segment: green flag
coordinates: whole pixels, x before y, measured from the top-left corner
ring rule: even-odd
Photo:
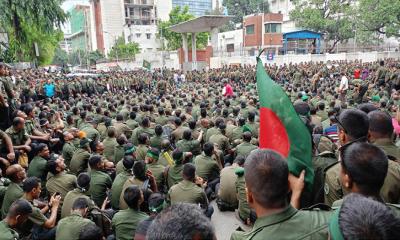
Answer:
[[[143,68],[145,68],[149,70],[151,70],[151,63],[145,60],[143,60]]]
[[[274,82],[266,72],[263,64],[260,58],[261,52],[257,59],[257,73],[256,71],[257,86],[260,102],[260,121],[259,144],[260,148],[265,148],[274,150],[278,152],[282,155],[287,158],[289,170],[292,174],[299,176],[302,170],[306,170],[305,181],[307,189],[311,191],[314,177],[314,173],[312,165],[312,148],[311,135],[305,125],[296,112],[291,102],[284,91],[278,84]]]

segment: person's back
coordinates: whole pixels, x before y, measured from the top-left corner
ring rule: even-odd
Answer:
[[[136,185],[132,185],[125,189],[123,193],[122,193],[124,200],[128,206],[128,208],[124,210],[121,210],[113,216],[112,223],[113,228],[115,231],[116,239],[121,240],[131,240],[135,233],[137,226],[140,222],[148,217],[148,215],[140,211],[139,205],[144,201],[143,194],[139,187]]]
[[[79,240],[79,235],[81,231],[87,227],[87,225],[96,225],[90,220],[85,218],[88,211],[88,204],[85,198],[79,198],[74,201],[72,208],[72,213],[68,216],[60,220],[57,225],[56,232],[56,240]]]
[[[230,238],[234,240],[241,239],[304,239],[328,239],[327,226],[331,213],[320,211],[308,211],[298,210],[288,203],[287,196],[289,189],[289,174],[287,162],[283,159],[281,155],[271,150],[254,150],[246,160],[245,165],[244,177],[246,181],[247,200],[251,208],[255,209],[257,215],[257,219],[251,231],[247,232],[234,232]],[[296,202],[301,194],[301,190],[294,187],[294,182],[291,182],[292,197],[291,202]],[[300,177],[298,181],[305,181]],[[297,200],[293,201],[293,196]]]
[[[220,185],[218,191],[218,196],[217,203],[219,207],[221,210],[228,209],[235,209],[238,205],[238,200],[236,194],[235,188],[235,184],[237,177],[235,173],[235,168],[236,170],[237,166],[229,166],[224,168],[223,168],[220,173]],[[223,209],[220,208],[222,207]]]
[[[118,174],[113,182],[111,189],[111,205],[113,208],[114,209],[119,209],[119,205],[120,197],[124,183],[132,176],[132,174],[126,170]]]

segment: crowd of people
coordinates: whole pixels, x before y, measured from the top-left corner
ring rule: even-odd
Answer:
[[[370,63],[344,61],[265,66],[267,72],[286,92],[300,118],[307,127],[312,138],[314,184],[310,189],[304,185],[305,171],[296,177],[290,173],[286,159],[273,150],[258,148],[259,131],[259,106],[254,66],[225,66],[219,69],[185,72],[172,69],[157,69],[153,71],[117,71],[92,75],[68,75],[36,69],[17,70],[0,63],[0,202],[1,208],[0,239],[20,239],[95,240],[100,239],[137,240],[216,239],[216,230],[210,220],[216,211],[233,211],[240,222],[251,230],[236,229],[230,239],[400,239],[400,184],[400,61],[393,59]],[[218,209],[214,209],[209,202],[215,201]]]

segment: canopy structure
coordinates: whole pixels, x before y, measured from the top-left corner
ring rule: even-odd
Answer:
[[[296,49],[297,54],[298,53],[315,53],[319,54],[320,50],[322,34],[320,33],[308,30],[297,30],[299,31],[288,32],[283,34],[284,50],[285,55],[290,48]]]
[[[174,32],[182,34],[182,45],[184,53],[184,65],[188,65],[189,61],[188,52],[188,33],[192,33],[192,65],[190,70],[197,70],[196,40],[196,34],[203,32],[211,32],[211,47],[218,47],[218,28],[222,26],[234,17],[230,16],[216,15],[205,15],[170,27],[169,29]]]

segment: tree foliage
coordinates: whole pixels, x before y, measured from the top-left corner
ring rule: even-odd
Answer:
[[[169,27],[190,20],[195,17],[189,13],[189,9],[186,5],[184,8],[177,6],[170,12],[169,17],[169,21],[160,22],[159,27],[159,38],[163,37],[167,40],[167,44],[166,48],[169,50],[176,50],[182,47],[182,37],[180,33],[176,33],[169,30]],[[200,49],[204,48],[207,46],[209,34],[205,32],[197,34],[196,39],[196,47]],[[189,48],[191,45],[191,35],[189,35],[188,38]]]
[[[52,64],[56,65],[63,66],[67,64],[68,64],[68,57],[69,57],[67,52],[63,50],[59,47],[55,49],[54,57],[52,63]]]
[[[115,45],[112,48],[109,54],[109,57],[112,58],[116,59],[117,58],[134,58],[136,54],[140,52],[139,44],[135,42],[125,43],[125,41],[123,37],[119,37],[116,41]]]
[[[369,32],[381,34],[386,35],[386,37],[400,37],[400,1],[392,0],[359,0],[359,2],[355,8],[356,9],[355,14],[357,22],[357,29],[363,32]]]
[[[354,37],[354,21],[352,3],[353,5],[354,0],[334,0],[330,1],[324,0],[311,0],[307,1],[299,0],[294,0],[295,9],[290,12],[290,17],[295,21],[297,26],[307,29],[323,33],[326,40],[332,40],[333,44],[329,50],[332,51],[338,42],[344,42],[350,38]]]
[[[223,2],[223,6],[227,7],[228,13],[230,16],[234,16],[233,21],[235,23],[242,23],[243,19],[243,16],[249,15],[251,14],[265,12],[263,13],[268,13],[269,11],[269,6],[267,1],[265,0],[224,0]]]
[[[9,38],[9,54],[13,60],[20,61],[34,60],[35,58],[33,43],[35,42],[38,44],[41,55],[38,60],[40,64],[47,64],[51,61],[57,44],[62,34],[55,27],[60,26],[66,21],[67,17],[66,13],[61,8],[62,0],[0,0],[0,7],[1,11],[0,18],[0,24],[8,34]]]

